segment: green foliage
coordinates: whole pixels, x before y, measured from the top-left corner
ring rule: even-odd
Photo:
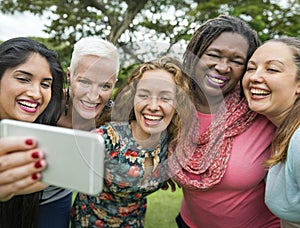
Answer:
[[[193,32],[203,21],[221,14],[226,14],[239,17],[247,21],[258,33],[261,40],[264,41],[273,37],[282,36],[291,36],[300,37],[300,7],[299,0],[289,0],[285,1],[277,0],[238,0],[234,1],[224,0],[142,0],[138,1],[122,0],[86,0],[82,1],[78,0],[50,0],[46,1],[34,0],[1,0],[1,12],[11,14],[17,11],[22,12],[28,11],[38,15],[48,14],[51,22],[49,26],[45,26],[45,30],[49,35],[47,42],[59,51],[64,68],[68,66],[71,52],[74,43],[82,37],[90,35],[100,36],[113,42],[126,54],[126,61],[130,58],[140,61],[144,61],[146,59],[145,55],[141,57],[137,57],[135,52],[139,49],[134,48],[134,44],[140,42],[154,42],[163,41],[168,42],[171,46],[179,43],[186,44]],[[152,52],[156,51],[154,48]]]
[[[136,64],[132,64],[127,67],[123,67],[125,68],[120,69],[118,77],[118,80],[116,84],[116,88],[118,88],[127,81],[128,76],[132,73],[139,64],[140,63],[134,63]]]
[[[177,227],[175,220],[175,217],[178,215],[180,208],[182,197],[182,190],[178,188],[175,192],[159,190],[151,194],[147,198],[147,207],[145,224],[145,228],[152,228]],[[72,203],[73,203],[76,196],[77,192],[73,192]]]
[[[174,193],[169,190],[165,191],[161,190],[155,192],[147,197],[147,208],[145,224],[145,228],[161,228],[168,227],[173,228],[177,227],[175,219],[179,212],[182,198],[182,189],[177,189]]]

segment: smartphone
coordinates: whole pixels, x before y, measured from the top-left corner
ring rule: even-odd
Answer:
[[[0,137],[11,136],[21,136],[32,137],[36,139],[38,143],[38,147],[46,154],[47,167],[42,173],[42,177],[41,181],[47,184],[69,189],[79,192],[85,193],[90,195],[94,195],[101,192],[103,187],[104,164],[105,152],[104,140],[102,136],[91,132],[47,125],[7,119],[0,120]]]

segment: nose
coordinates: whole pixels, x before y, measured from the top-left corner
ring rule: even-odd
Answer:
[[[257,70],[252,70],[254,71],[250,72],[247,73],[250,81],[253,82],[262,82],[263,80],[262,73],[259,69],[255,69]]]
[[[156,111],[159,109],[159,102],[157,97],[151,97],[150,101],[148,105],[149,110]]]
[[[87,96],[90,100],[94,100],[98,99],[101,94],[101,89],[100,89],[96,86],[92,86],[89,91],[88,90]]]
[[[41,99],[41,89],[40,84],[31,84],[29,89],[28,92],[28,96],[32,97],[35,100],[39,99],[40,97]]]
[[[230,66],[227,59],[225,58],[220,59],[215,65],[215,69],[218,70],[216,71],[222,74],[223,73],[228,73],[230,70]]]

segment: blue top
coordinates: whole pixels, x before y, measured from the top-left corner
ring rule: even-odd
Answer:
[[[146,196],[160,188],[165,180],[165,172],[167,159],[167,133],[163,133],[159,144],[153,148],[144,148],[136,143],[132,135],[129,123],[109,123],[105,126],[101,126],[96,132],[104,136],[105,144],[105,174],[103,192],[95,196],[91,196],[80,193],[76,195],[71,214],[71,222],[73,227],[144,227],[144,223],[146,208]],[[144,177],[145,171],[144,162],[147,157],[152,158],[153,166],[148,176]],[[151,167],[146,167],[147,170]]]
[[[300,127],[294,133],[290,141],[286,160],[277,164],[269,170],[267,177],[266,188],[265,202],[269,209],[277,216],[281,219],[293,222],[300,222]]]

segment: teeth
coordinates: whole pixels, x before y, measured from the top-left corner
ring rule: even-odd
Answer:
[[[37,103],[33,103],[25,101],[19,101],[20,104],[27,107],[32,108],[36,108],[37,107]]]
[[[151,120],[161,120],[161,117],[149,115],[144,115],[145,118]]]
[[[83,101],[83,104],[88,107],[91,108],[95,108],[97,105],[98,104],[90,103]]]
[[[210,79],[214,82],[219,84],[223,84],[224,82],[225,81],[217,78],[210,77]]]
[[[270,93],[266,91],[265,90],[257,89],[252,89],[249,91],[253,94],[258,95],[267,95]]]

